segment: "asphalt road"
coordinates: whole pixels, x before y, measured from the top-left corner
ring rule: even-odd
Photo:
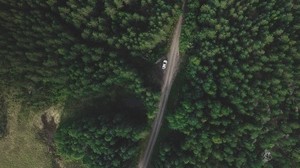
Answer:
[[[172,40],[169,52],[167,56],[168,62],[166,70],[165,68],[164,80],[161,92],[161,96],[159,104],[159,109],[153,124],[151,133],[146,149],[139,162],[138,167],[139,168],[147,168],[150,158],[160,130],[162,123],[162,121],[166,107],[171,88],[177,72],[179,63],[179,40],[180,38],[182,21],[183,17],[181,16],[180,16],[177,23],[176,27],[174,31]]]

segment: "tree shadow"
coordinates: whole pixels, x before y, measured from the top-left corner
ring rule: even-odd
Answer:
[[[115,91],[108,94],[94,95],[83,99],[71,100],[66,104],[62,119],[64,123],[73,122],[78,120],[87,119],[94,119],[100,117],[105,117],[112,120],[116,117],[121,117],[124,123],[134,126],[143,125],[147,125],[147,120],[146,109],[142,100],[138,98],[133,94],[130,94],[123,91]]]

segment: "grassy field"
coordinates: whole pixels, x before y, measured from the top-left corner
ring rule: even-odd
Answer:
[[[8,135],[0,140],[0,149],[1,153],[0,158],[0,167],[3,168],[52,168],[51,156],[48,152],[48,147],[39,139],[38,134],[38,126],[41,126],[40,119],[41,113],[29,113],[27,118],[18,118],[19,114],[20,114],[22,109],[21,104],[18,100],[14,99],[13,96],[6,96],[6,100],[8,113],[8,126],[7,124],[8,131]]]

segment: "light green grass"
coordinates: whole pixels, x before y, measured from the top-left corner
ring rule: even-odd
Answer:
[[[29,115],[28,119],[18,120],[18,116],[21,110],[21,106],[19,102],[11,97],[8,97],[6,101],[8,105],[8,135],[0,140],[0,152],[1,150],[0,159],[0,167],[3,168],[52,168],[51,157],[52,156],[48,153],[48,149],[46,145],[38,139],[38,134],[37,136],[38,129],[33,125],[37,120],[41,114]]]

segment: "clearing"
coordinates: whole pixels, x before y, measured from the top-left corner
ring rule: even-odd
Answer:
[[[37,113],[29,112],[29,115],[25,117],[22,114],[20,115],[22,108],[21,103],[14,97],[12,93],[8,93],[10,94],[5,95],[5,102],[7,103],[8,123],[7,127],[8,135],[0,140],[0,149],[1,153],[0,158],[0,162],[1,168],[52,168],[52,158],[48,151],[48,147],[39,139],[38,132],[40,131],[39,127],[42,126],[40,122],[41,113]]]

